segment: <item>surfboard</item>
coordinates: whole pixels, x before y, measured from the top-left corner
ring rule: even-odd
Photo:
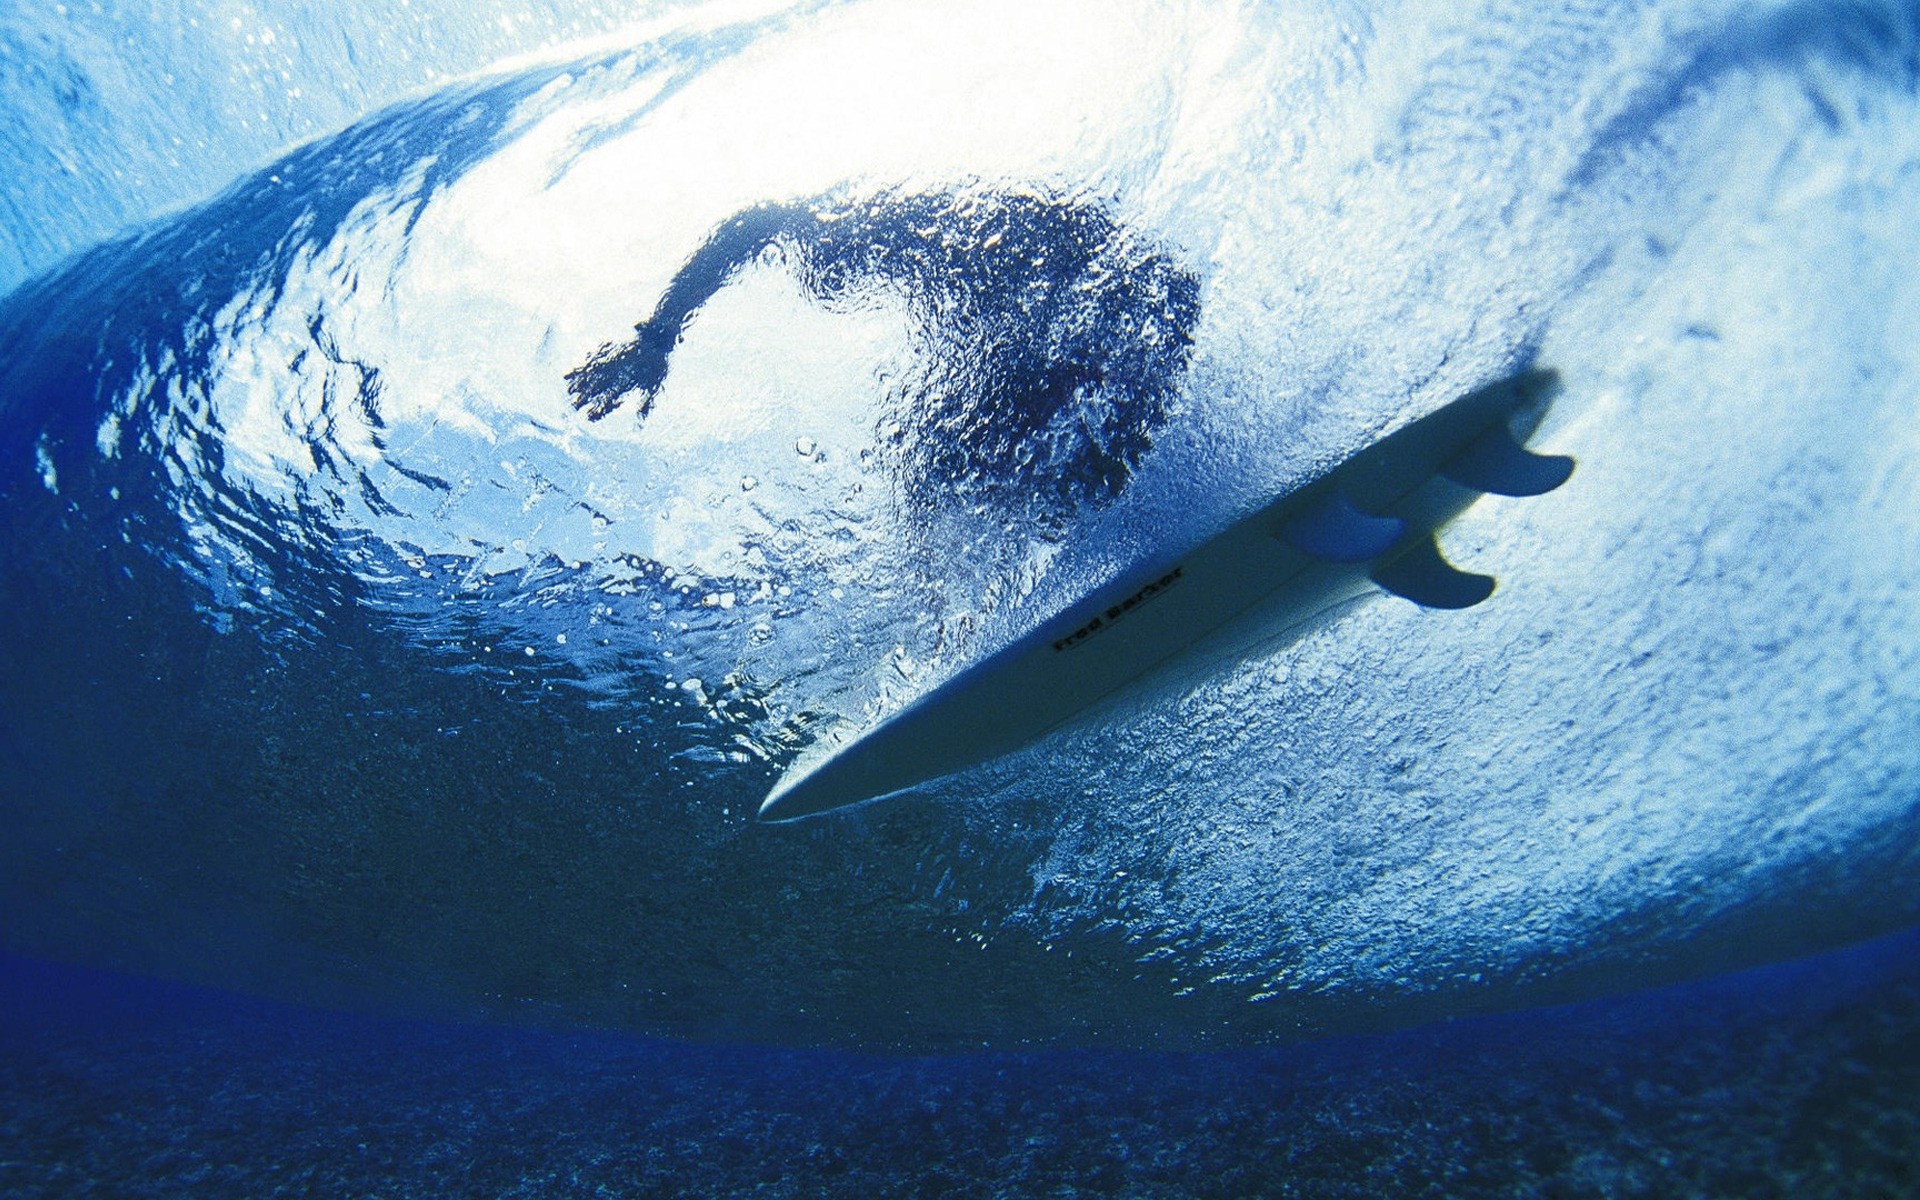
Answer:
[[[1173,668],[1200,669],[1306,630],[1317,617],[1377,588],[1437,610],[1469,608],[1493,595],[1494,579],[1457,570],[1439,554],[1434,532],[1484,493],[1532,497],[1560,487],[1574,471],[1572,458],[1536,454],[1523,447],[1559,386],[1552,370],[1530,370],[1467,394],[1384,437],[1187,553],[1147,562],[1080,600],[1001,650],[955,674],[893,714],[821,756],[801,759],[778,781],[759,808],[759,819],[780,823],[886,797],[1012,752],[1089,713],[1133,684]]]

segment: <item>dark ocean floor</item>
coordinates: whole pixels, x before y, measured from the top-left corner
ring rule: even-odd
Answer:
[[[1811,959],[1624,998],[1257,1052],[1174,1055],[1098,1052],[1003,1053],[909,1059],[663,1043],[618,1036],[437,1025],[312,1011],[179,986],[0,957],[0,1196],[395,1197],[674,1196],[1343,1197],[1405,1196],[1920,1197],[1920,930]]]

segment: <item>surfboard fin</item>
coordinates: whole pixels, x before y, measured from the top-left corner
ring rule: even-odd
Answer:
[[[1367,514],[1357,509],[1338,487],[1329,487],[1322,496],[1284,523],[1280,536],[1296,548],[1322,559],[1342,563],[1357,563],[1371,560],[1390,549],[1405,533],[1406,525],[1400,518]]]
[[[1463,609],[1484,601],[1494,592],[1496,580],[1492,577],[1460,571],[1442,557],[1432,533],[1411,540],[1407,549],[1373,568],[1369,577],[1383,589],[1425,607],[1441,609]]]
[[[1573,472],[1575,460],[1566,456],[1536,454],[1526,449],[1515,440],[1504,422],[1499,422],[1463,447],[1441,466],[1440,474],[1472,490],[1512,497],[1537,496],[1553,490],[1565,482]]]

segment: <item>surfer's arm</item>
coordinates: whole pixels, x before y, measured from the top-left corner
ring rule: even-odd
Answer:
[[[635,327],[635,337],[624,343],[605,343],[565,378],[576,405],[595,420],[608,414],[629,394],[640,393],[640,416],[646,416],[667,373],[669,357],[692,316],[773,241],[816,218],[803,206],[767,204],[745,209],[722,224],[675,274],[650,316]]]

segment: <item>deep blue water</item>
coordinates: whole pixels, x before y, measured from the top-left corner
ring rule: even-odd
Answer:
[[[1804,959],[1632,996],[1261,1051],[1185,1055],[1106,1052],[999,1053],[909,1058],[643,1040],[621,1035],[436,1024],[341,1014],[15,958],[0,960],[0,1192],[10,1197],[119,1196],[1155,1196],[1903,1197],[1920,1190],[1920,931]]]

